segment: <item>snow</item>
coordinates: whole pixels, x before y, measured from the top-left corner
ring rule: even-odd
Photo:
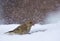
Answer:
[[[9,35],[9,34],[5,34],[5,32],[12,30],[15,28],[20,25],[19,24],[10,24],[10,25],[0,25],[0,41],[60,41],[60,16],[59,15],[60,12],[56,12],[56,14],[55,15],[51,15],[46,18],[47,20],[46,21],[47,23],[50,23],[50,24],[45,24],[45,25],[36,24],[32,26],[31,31],[30,32],[31,34],[25,34],[25,35]],[[39,30],[45,30],[45,31],[39,31]],[[35,32],[35,31],[38,31],[38,32]],[[34,32],[34,33],[31,33],[31,32]],[[58,14],[56,15],[56,14]],[[55,12],[54,12],[55,13]]]
[[[52,12],[48,12],[48,14],[45,20],[46,23],[56,23],[60,21],[60,10],[59,10]]]
[[[32,27],[32,28],[30,32],[35,32],[33,31],[48,29],[44,32],[41,31],[33,33],[24,35],[15,35],[3,34],[6,32],[10,30],[12,30],[18,26],[18,24],[5,25],[0,25],[0,41],[60,41],[60,22],[53,24],[48,24],[44,25],[36,24],[33,26]]]

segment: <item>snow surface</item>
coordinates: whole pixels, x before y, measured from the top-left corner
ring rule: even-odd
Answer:
[[[60,22],[59,22],[55,24],[50,24],[44,25],[36,24],[33,26],[32,27],[31,31],[29,32],[34,32],[34,31],[46,29],[46,31],[44,32],[41,31],[29,34],[23,35],[15,35],[3,34],[6,32],[10,30],[12,30],[12,27],[14,29],[15,28],[19,25],[15,24],[9,25],[0,25],[0,41],[60,41]]]
[[[13,35],[5,34],[5,32],[12,30],[18,26],[19,26],[19,24],[15,24],[5,25],[0,25],[0,41],[60,41],[60,13],[59,15],[60,12],[56,13],[55,15],[51,15],[46,18],[47,20],[46,21],[50,23],[52,24],[50,24],[43,25],[37,24],[33,25],[32,27],[30,33],[31,33],[31,34],[21,35]],[[43,32],[44,31],[39,31],[37,30],[47,30]],[[32,34],[31,32],[34,32],[36,33],[33,33]],[[34,31],[38,31],[39,32],[37,32]],[[56,14],[57,14],[57,15],[56,16]],[[53,22],[54,23],[52,23],[52,22]]]

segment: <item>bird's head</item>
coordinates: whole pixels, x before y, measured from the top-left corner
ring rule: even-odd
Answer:
[[[29,20],[24,23],[31,26],[33,25],[33,21],[31,20]]]

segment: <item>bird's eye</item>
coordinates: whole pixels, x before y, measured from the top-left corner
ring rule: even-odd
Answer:
[[[32,22],[29,23],[32,24]]]

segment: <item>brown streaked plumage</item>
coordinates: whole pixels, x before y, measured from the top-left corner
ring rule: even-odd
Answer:
[[[6,32],[11,34],[13,33],[14,34],[19,34],[23,35],[24,34],[28,34],[30,30],[32,25],[33,25],[33,23],[30,19],[30,21],[26,21],[25,23],[20,26],[19,26],[13,30],[8,32]]]

